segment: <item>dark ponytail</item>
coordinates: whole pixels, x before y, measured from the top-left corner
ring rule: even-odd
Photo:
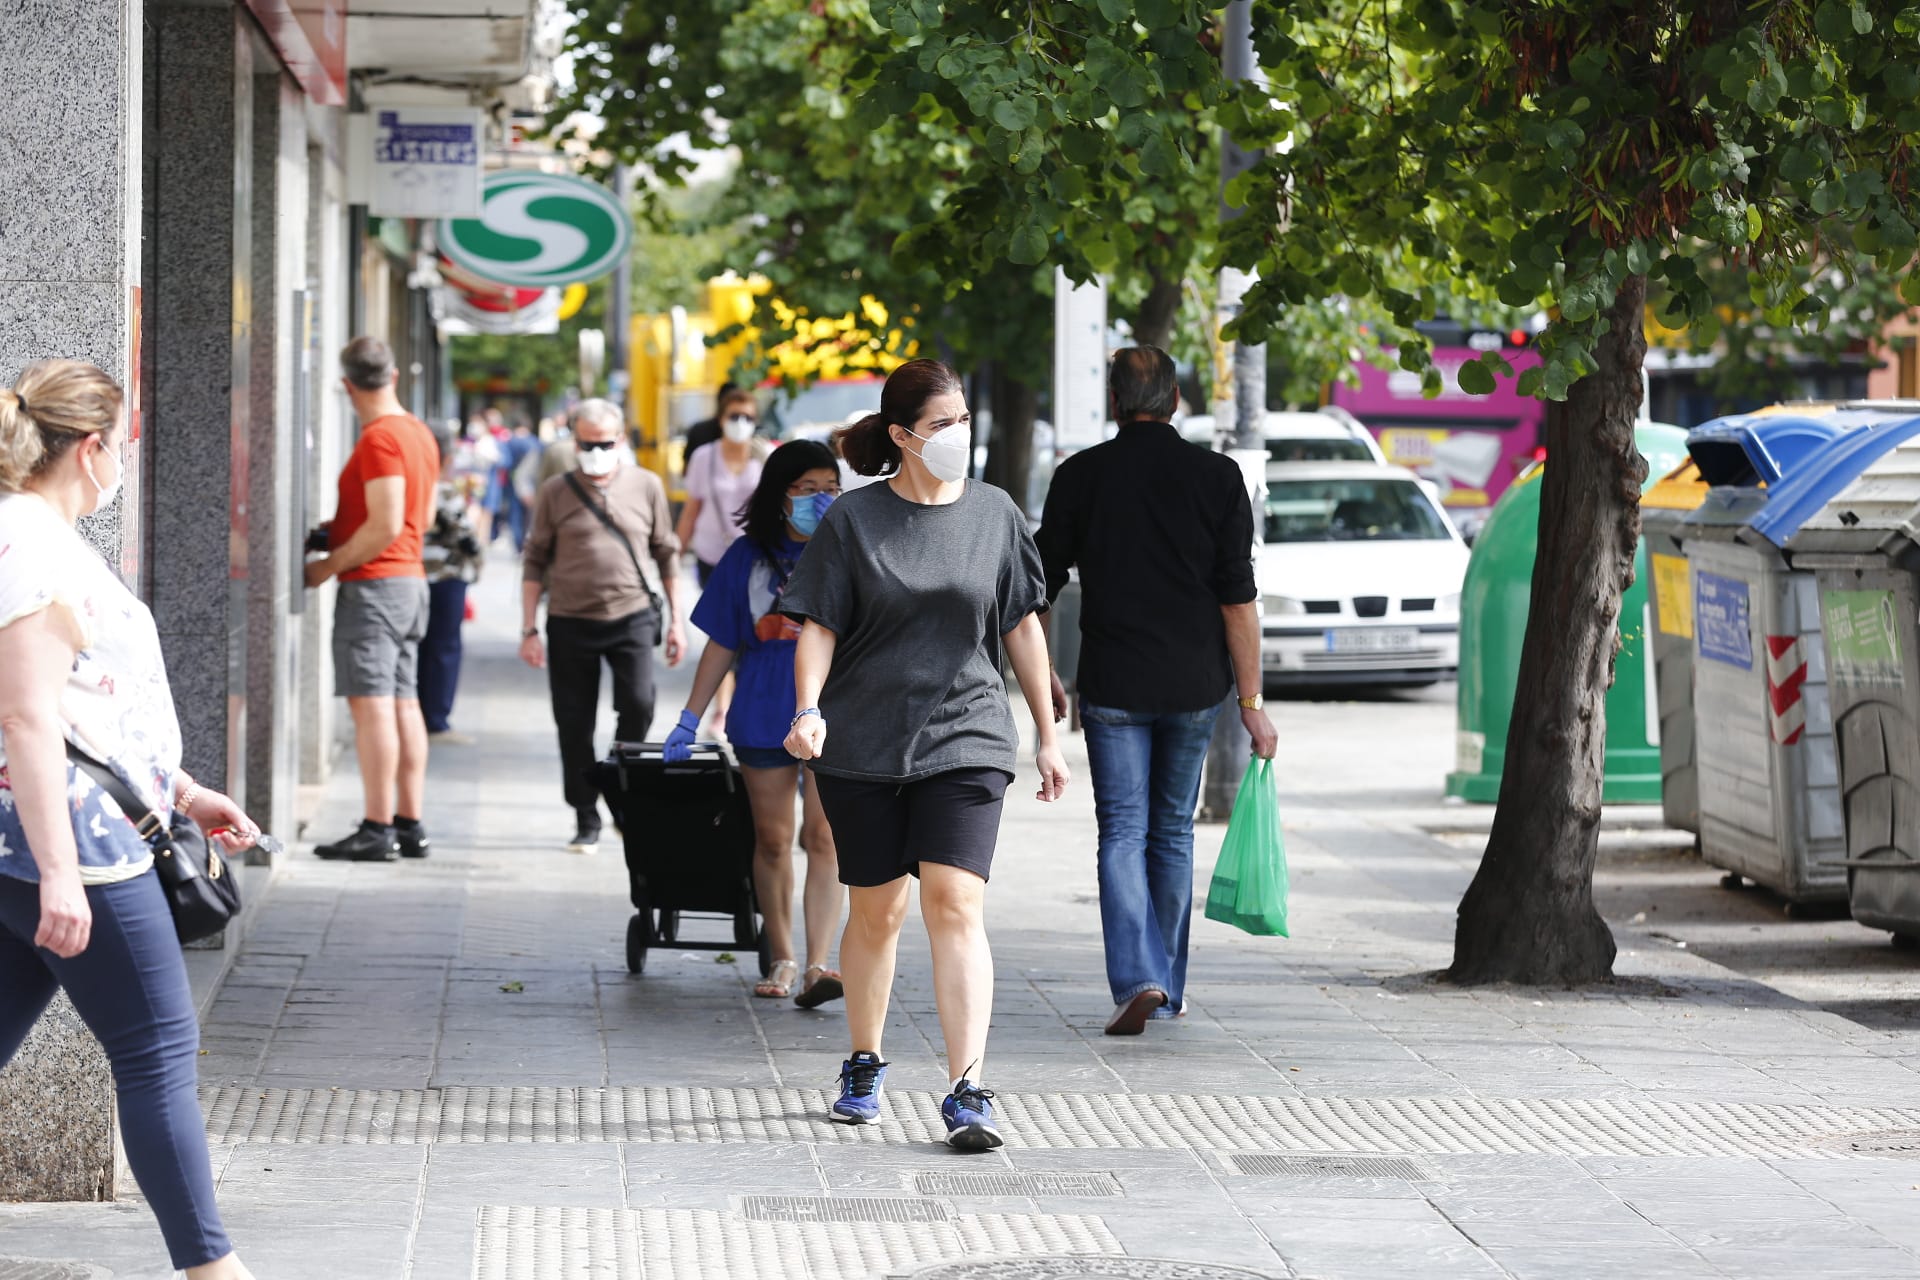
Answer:
[[[901,451],[890,435],[890,426],[897,423],[910,429],[921,417],[928,401],[936,396],[961,391],[961,382],[955,371],[943,363],[928,359],[916,359],[902,364],[889,375],[882,390],[881,410],[835,432],[835,445],[854,472],[869,477],[890,475],[901,466]]]

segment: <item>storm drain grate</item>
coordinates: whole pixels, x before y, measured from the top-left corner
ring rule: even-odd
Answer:
[[[770,1222],[709,1210],[486,1206],[477,1213],[472,1280],[546,1280],[590,1276],[597,1280],[785,1280],[801,1274],[812,1280],[859,1280],[908,1274],[934,1265],[974,1258],[1098,1257],[1123,1255],[1120,1243],[1096,1215],[982,1214],[919,1222]]]
[[[1837,1135],[1817,1140],[1814,1145],[1829,1150],[1836,1150],[1867,1157],[1892,1158],[1920,1160],[1920,1128],[1912,1129],[1896,1129]]]
[[[925,1173],[915,1176],[916,1188],[922,1195],[992,1197],[1006,1196],[1029,1197],[1117,1197],[1125,1193],[1113,1174],[1102,1172],[1082,1173],[993,1173],[971,1174]]]
[[[1846,1145],[1855,1138],[1920,1129],[1920,1108],[1665,1101],[1648,1098],[1362,1098],[1156,1094],[1002,1094],[996,1105],[1008,1149],[1134,1149],[1268,1151],[1296,1154],[1517,1154],[1788,1158],[1816,1153],[1839,1159],[1869,1156]],[[379,1144],[468,1143],[793,1143],[836,1145],[940,1142],[937,1095],[896,1090],[887,1126],[843,1126],[826,1122],[827,1095],[820,1090],[635,1087],[455,1087],[419,1090],[280,1089],[225,1085],[203,1091],[209,1137],[217,1143]]]
[[[75,1262],[10,1258],[0,1258],[0,1280],[109,1280],[111,1272],[83,1263]]]
[[[752,1221],[795,1223],[921,1223],[950,1221],[953,1215],[949,1207],[941,1202],[897,1197],[837,1197],[752,1195],[739,1198],[741,1212]]]
[[[1397,1157],[1354,1155],[1284,1155],[1261,1152],[1257,1153],[1226,1153],[1230,1163],[1238,1173],[1251,1176],[1286,1177],[1338,1177],[1390,1179],[1410,1181],[1432,1180],[1433,1174],[1415,1161]]]
[[[1270,1280],[1270,1274],[1213,1263],[1197,1263],[1145,1258],[1097,1256],[976,1260],[936,1266],[913,1274],[910,1280]]]

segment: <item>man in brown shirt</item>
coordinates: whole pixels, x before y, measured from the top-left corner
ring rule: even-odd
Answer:
[[[596,399],[580,403],[574,415],[575,470],[546,481],[537,492],[523,558],[523,628],[520,655],[529,666],[547,669],[560,749],[565,797],[577,816],[570,852],[595,852],[601,827],[597,796],[591,779],[602,661],[612,670],[617,740],[644,741],[651,727],[655,697],[651,656],[666,614],[664,646],[667,665],[678,666],[685,647],[677,568],[679,550],[663,485],[656,475],[634,465],[625,448],[622,412],[608,401]],[[542,595],[548,599],[546,645],[542,645],[537,620]]]

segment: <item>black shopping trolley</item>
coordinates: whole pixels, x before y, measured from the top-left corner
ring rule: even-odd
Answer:
[[[734,949],[756,951],[762,976],[771,968],[771,946],[758,912],[752,873],[755,840],[750,803],[741,775],[725,748],[714,744],[698,744],[687,762],[666,762],[659,743],[615,743],[595,769],[595,782],[613,812],[619,815],[634,914],[627,929],[626,956],[630,973],[643,973],[647,951],[656,945],[715,951]],[[683,917],[727,918],[733,924],[731,941],[696,941],[680,937]]]

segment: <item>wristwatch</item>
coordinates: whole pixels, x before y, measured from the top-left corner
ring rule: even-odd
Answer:
[[[525,627],[521,633],[523,639],[534,638],[540,633],[538,627]]]
[[[1249,696],[1243,696],[1238,699],[1239,705],[1243,710],[1261,710],[1265,704],[1263,694],[1257,693]]]

